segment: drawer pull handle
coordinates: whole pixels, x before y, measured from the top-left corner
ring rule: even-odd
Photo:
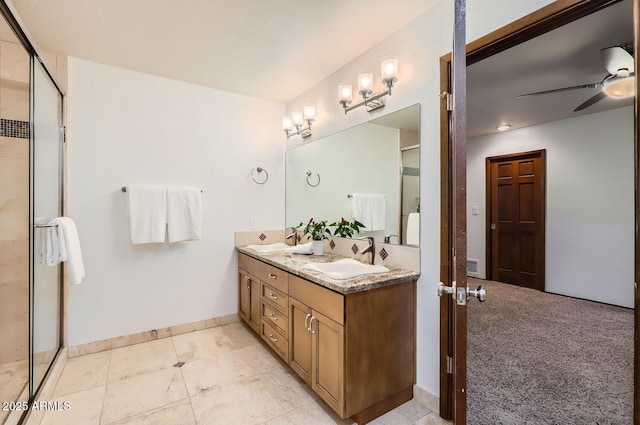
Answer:
[[[245,280],[247,290],[248,289],[250,289],[250,278],[249,276],[245,276],[244,280]]]
[[[268,277],[271,279],[276,279],[277,277],[278,276],[270,273],[269,272]]]
[[[269,336],[268,336],[271,341],[275,343],[276,341],[277,343],[278,339],[273,337],[273,334],[269,334]]]
[[[312,324],[314,320],[317,320],[315,316],[312,316],[310,321],[309,322],[309,329],[312,334],[315,334],[316,332],[313,328]]]
[[[277,300],[278,298],[277,296],[272,293],[269,293],[269,297],[273,299],[273,300]]]
[[[271,313],[269,313],[269,318],[270,316],[271,320],[276,321],[279,319]]]
[[[309,326],[308,321],[311,316],[310,312],[309,314],[306,315],[305,320],[305,327],[308,332],[310,332],[310,330]]]

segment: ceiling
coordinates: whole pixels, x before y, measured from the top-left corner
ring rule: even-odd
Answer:
[[[389,36],[441,0],[396,0],[391,8],[387,0],[196,0],[11,0],[38,45],[43,49],[97,62],[246,95],[282,102],[290,101]]]
[[[97,62],[278,102],[287,102],[304,92],[417,17],[442,0],[397,0],[391,9],[387,0],[305,0],[180,0],[11,0],[35,40],[42,49]],[[631,0],[624,1],[469,66],[467,70],[467,136],[472,137],[495,132],[498,124],[510,124],[514,129],[630,105],[633,99],[620,100],[606,99],[580,112],[573,112],[574,108],[597,93],[599,89],[586,89],[517,99],[520,94],[601,81],[607,73],[600,60],[600,48],[624,44],[633,40]]]
[[[600,49],[633,42],[633,17],[631,0],[626,0],[469,66],[467,70],[467,136],[472,137],[496,132],[496,126],[509,123],[513,129],[631,105],[634,98],[619,100],[607,98],[579,112],[572,112],[576,107],[597,93],[601,88],[582,89],[565,92],[518,98],[522,94],[601,81],[608,74],[600,59]]]

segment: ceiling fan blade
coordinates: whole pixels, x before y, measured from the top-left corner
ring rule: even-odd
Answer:
[[[619,69],[628,69],[629,73],[634,73],[634,57],[623,48],[618,46],[614,47],[605,48],[600,51],[602,63],[611,75],[616,75]]]
[[[602,83],[598,82],[593,83],[580,85],[561,88],[554,89],[518,95],[517,98],[521,98],[523,97],[540,95],[554,93],[567,91],[588,88],[597,88]]]
[[[574,111],[575,112],[581,111],[607,97],[606,92],[602,91],[587,100],[577,107]]]

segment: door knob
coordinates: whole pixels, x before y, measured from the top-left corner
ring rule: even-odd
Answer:
[[[441,297],[446,294],[453,294],[455,291],[455,282],[450,286],[446,286],[444,283],[440,282],[438,283],[437,292],[439,297]]]
[[[471,297],[475,297],[477,298],[479,302],[485,302],[486,298],[486,290],[481,286],[480,286],[475,290],[467,288],[468,296]]]

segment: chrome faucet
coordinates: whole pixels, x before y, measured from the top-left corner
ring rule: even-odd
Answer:
[[[288,227],[284,230],[291,230],[292,232],[291,234],[287,235],[285,239],[289,239],[293,238],[293,244],[294,246],[297,245],[297,228],[295,227]]]
[[[358,253],[363,254],[364,254],[368,252],[371,252],[371,259],[370,264],[372,265],[374,264],[375,256],[375,241],[374,237],[368,236],[364,237],[359,238],[359,240],[368,240],[368,246],[363,249]]]

